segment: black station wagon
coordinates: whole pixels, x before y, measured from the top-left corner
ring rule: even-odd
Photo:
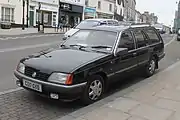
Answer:
[[[28,56],[28,57],[21,59],[14,73],[17,78],[17,85],[26,89],[42,95],[48,96],[50,98],[54,99],[71,100],[81,98],[85,103],[89,104],[99,100],[102,96],[109,83],[113,81],[113,77],[118,75],[123,77],[126,74],[130,75],[133,71],[137,70],[141,70],[142,74],[148,77],[152,76],[158,67],[158,62],[165,56],[164,49],[164,43],[160,35],[157,30],[153,27],[144,25],[133,25],[131,26],[98,26],[93,28],[85,29],[81,29],[72,36],[62,43],[59,47],[42,51],[36,54]],[[119,81],[121,78],[119,76]]]

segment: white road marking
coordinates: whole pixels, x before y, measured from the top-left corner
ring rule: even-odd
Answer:
[[[165,44],[165,48],[166,47],[173,42],[176,38],[176,36],[174,36],[172,40]]]
[[[1,41],[8,40],[20,39],[29,38],[34,38],[38,37],[51,36],[58,36],[60,34],[46,34],[44,35],[34,35],[28,36],[30,35],[25,36],[15,37],[10,37],[0,38]]]
[[[0,95],[8,94],[9,93],[18,91],[24,89],[20,87],[17,88],[13,89],[12,89],[2,92],[0,92]]]
[[[61,42],[62,41],[58,41],[56,42],[46,43],[42,44],[32,45],[25,46],[14,48],[0,49],[0,53],[8,52],[21,50],[33,48],[44,47],[45,46],[49,46],[55,44],[60,44]]]

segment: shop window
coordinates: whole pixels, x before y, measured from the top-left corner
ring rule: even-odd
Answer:
[[[1,21],[12,22],[14,22],[14,8],[12,8],[2,7],[1,10]]]

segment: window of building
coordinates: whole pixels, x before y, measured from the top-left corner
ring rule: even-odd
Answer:
[[[128,50],[132,50],[136,48],[135,47],[134,41],[132,35],[130,31],[125,31],[127,32],[122,33],[119,46],[117,47],[120,48],[128,48]]]
[[[112,4],[109,4],[109,11],[112,11]]]
[[[101,9],[101,1],[98,1],[98,9]]]
[[[118,5],[121,5],[121,0],[117,0]]]
[[[14,22],[14,8],[12,8],[2,7],[1,10],[1,21],[10,22]]]
[[[150,29],[148,29],[144,31],[146,32],[148,36],[151,41],[150,43],[153,43],[151,44],[156,43],[160,41],[159,38],[154,30]]]
[[[137,43],[137,46],[138,48],[146,46],[147,40],[146,42],[143,34],[141,30],[135,30],[134,33]]]
[[[89,0],[85,0],[85,5],[88,6]]]

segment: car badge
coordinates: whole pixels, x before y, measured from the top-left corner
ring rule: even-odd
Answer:
[[[32,77],[36,77],[36,73],[37,74],[35,71],[32,75]]]

